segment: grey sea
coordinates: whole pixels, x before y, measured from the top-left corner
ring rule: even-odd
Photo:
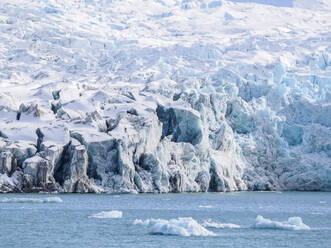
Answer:
[[[137,194],[111,195],[83,194],[49,195],[18,194],[0,195],[0,248],[46,248],[50,247],[63,248],[154,247],[290,247],[302,247],[325,248],[331,247],[331,193],[309,192],[245,192],[241,193],[172,194]],[[256,216],[262,217],[262,223],[257,223]],[[300,217],[290,221],[289,217]]]

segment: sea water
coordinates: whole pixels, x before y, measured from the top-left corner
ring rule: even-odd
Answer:
[[[50,195],[18,194],[0,195],[0,248],[45,248],[49,247],[64,248],[149,247],[281,247],[305,247],[324,248],[331,247],[331,193],[309,192],[245,192],[237,193],[173,194],[134,194],[112,195],[82,194]]]

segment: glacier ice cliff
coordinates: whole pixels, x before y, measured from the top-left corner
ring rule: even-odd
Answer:
[[[309,9],[303,4],[288,8],[249,3],[234,3],[229,1],[185,0],[161,1],[105,0],[75,1],[49,0],[37,1],[16,0],[0,2],[0,192],[203,192],[218,192],[252,190],[298,190],[331,191],[331,29],[330,6],[320,1],[318,7]]]

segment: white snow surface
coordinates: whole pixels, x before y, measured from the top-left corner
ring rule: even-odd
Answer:
[[[210,228],[225,229],[225,228],[234,229],[240,228],[240,225],[235,224],[231,223],[220,223],[212,220],[212,219],[208,219],[206,220],[202,223],[202,227],[203,226],[207,228]]]
[[[61,192],[179,192],[257,190],[331,190],[331,8],[329,0],[295,0],[285,8],[265,4],[205,0],[93,0],[85,1],[51,0],[0,0],[0,192],[47,190]]]
[[[38,198],[8,198],[4,197],[6,198],[0,198],[0,203],[62,203],[63,201],[60,197],[56,197]]]
[[[122,218],[123,214],[122,211],[113,210],[111,211],[103,211],[96,214],[94,214],[88,217],[91,218],[105,219],[112,218],[110,219]]]
[[[300,230],[309,230],[310,228],[308,225],[304,224],[301,218],[302,217],[290,217],[287,221],[283,222],[275,221],[262,217],[264,216],[258,215],[254,224],[253,227],[259,229],[272,229],[291,230],[295,230],[293,231]]]
[[[160,219],[135,220],[133,224],[136,225],[143,225],[148,227],[151,234],[167,235],[190,236],[216,236],[213,232],[208,230],[191,217],[185,218],[172,219],[168,220]]]

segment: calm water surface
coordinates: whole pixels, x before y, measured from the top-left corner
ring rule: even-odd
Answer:
[[[4,198],[45,198],[49,195],[26,195],[20,194],[0,195],[0,248],[8,248],[45,248],[49,247],[68,248],[144,247],[305,247],[324,248],[331,247],[331,193],[323,193],[271,192],[265,193],[192,194],[164,194],[156,195],[152,194],[130,195],[76,195],[72,194],[64,195],[55,195],[62,199],[63,203],[3,203]],[[158,218],[167,219],[190,216],[200,223],[207,219],[219,222],[236,224],[242,227],[238,229],[208,229],[214,232],[218,236],[197,237],[193,236],[187,237],[180,236],[152,235],[146,226],[133,225],[134,219],[141,219]],[[262,215],[266,218],[283,221],[292,216],[300,216],[305,224],[311,227],[311,230],[299,231],[258,229],[251,228],[257,215]],[[123,217],[119,219],[105,219],[87,218],[93,214],[111,210],[118,210],[123,212]]]

